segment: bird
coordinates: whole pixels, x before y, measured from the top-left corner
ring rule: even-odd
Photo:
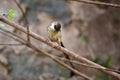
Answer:
[[[48,36],[51,41],[56,42],[63,47],[64,47],[64,46],[61,40],[61,24],[57,22],[52,22],[47,28]]]
[[[56,21],[52,22],[47,28],[47,31],[49,39],[54,42],[55,42],[59,45],[65,48],[64,44],[62,43],[61,34],[61,26],[60,22]],[[63,53],[66,59],[70,60],[69,56],[68,55]],[[71,77],[75,75],[74,74],[71,70],[70,75]],[[72,63],[70,63],[71,67],[73,67]]]

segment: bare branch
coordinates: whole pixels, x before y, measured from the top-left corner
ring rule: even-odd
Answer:
[[[70,60],[65,58],[57,57],[55,58],[65,61],[72,62],[74,64],[81,65],[82,66],[91,68],[99,70],[100,68],[95,66],[84,64],[86,63],[82,63],[75,60]],[[107,68],[106,69],[106,70],[115,72],[120,73],[120,71]],[[104,70],[104,69],[103,68],[103,70]]]
[[[90,4],[101,5],[113,7],[120,8],[120,5],[119,4],[115,4],[102,2],[95,1],[87,0],[65,0],[68,1],[74,1],[86,3]]]
[[[0,43],[0,45],[4,46],[2,45],[13,46],[23,46],[23,44],[16,44],[18,43],[14,44],[16,43],[12,44],[13,43],[9,44],[11,43],[7,44],[8,43],[4,44]]]
[[[5,34],[8,33],[18,37],[19,38],[24,41],[26,41],[26,40],[16,34],[13,33],[9,31],[2,28],[0,28],[0,30],[4,31],[4,32],[0,32],[3,34],[10,37],[8,34]],[[6,33],[4,33],[5,31]],[[11,38],[12,38],[12,37],[11,36]],[[13,39],[14,39],[14,38],[13,37]],[[23,44],[23,43],[22,42],[22,44]]]
[[[28,21],[24,11],[21,6],[17,1],[18,0],[14,0],[14,1],[18,7],[21,11],[25,20],[25,22],[27,29],[27,36],[28,44],[30,42],[29,29]]]
[[[30,34],[29,35],[35,39],[40,41],[56,49],[57,50],[58,50],[65,53],[66,54],[70,56],[76,60],[81,61],[79,62],[85,63],[89,65],[93,65],[94,66],[99,67],[99,70],[109,75],[118,79],[120,79],[120,74],[116,73],[112,71],[107,71],[105,67],[104,67],[89,60],[81,56],[80,56],[73,52],[67,49],[62,47],[60,48],[58,48],[58,45],[54,44],[50,41],[48,41],[43,37],[34,33],[30,31]],[[1,17],[0,16],[0,21],[1,21],[11,26],[12,27],[16,28],[16,29],[21,31],[27,34],[27,32],[25,28],[13,22],[12,22],[5,18]]]
[[[76,70],[68,65],[57,59],[52,55],[51,55],[45,51],[41,49],[39,49],[31,43],[28,44],[27,42],[28,41],[19,36],[13,33],[12,33],[9,31],[3,29],[5,33],[4,34],[10,37],[23,44],[38,52],[41,53],[42,53],[48,57],[52,59],[56,62],[60,64],[68,69],[72,71],[86,80],[93,80],[91,78],[80,72]],[[8,35],[8,33],[9,33],[9,34]],[[11,34],[13,35],[10,35]]]
[[[8,46],[23,46],[23,44],[19,43],[0,43],[1,46],[5,45]],[[0,28],[0,30],[4,31],[4,29]],[[1,33],[5,35],[3,32],[0,32]]]

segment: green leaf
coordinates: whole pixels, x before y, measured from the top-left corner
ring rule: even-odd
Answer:
[[[10,14],[8,15],[14,15],[14,13],[15,13],[13,9],[10,9],[8,13]]]
[[[13,9],[10,9],[8,12],[8,19],[11,20],[13,19],[13,14],[14,16],[15,12]]]
[[[82,35],[80,38],[82,41],[87,42],[88,41],[88,37],[86,35]]]
[[[100,59],[98,56],[96,58],[92,60],[93,62],[98,63],[99,63]]]
[[[108,56],[106,60],[103,60],[105,61],[101,64],[105,67],[108,67],[111,61],[111,56]]]
[[[8,19],[11,20],[13,19],[13,16],[9,15],[8,14]]]

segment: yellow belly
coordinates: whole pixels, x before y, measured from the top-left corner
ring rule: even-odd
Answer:
[[[57,42],[59,44],[61,41],[61,32],[59,31],[60,32],[50,31],[48,33],[49,37],[52,41]]]

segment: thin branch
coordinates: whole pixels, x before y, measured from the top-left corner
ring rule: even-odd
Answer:
[[[17,43],[0,43],[1,46],[5,45],[10,46],[23,46],[23,44]],[[0,28],[0,31],[1,29],[0,33],[5,34],[2,32],[1,31],[5,31],[4,30],[4,29]]]
[[[109,75],[118,79],[120,79],[120,75],[117,73],[111,71],[107,71],[105,67],[104,67],[89,60],[81,56],[80,56],[77,54],[67,49],[62,47],[60,48],[58,48],[58,45],[53,43],[54,42],[48,41],[43,37],[34,33],[30,31],[30,34],[29,35],[33,38],[42,42],[56,49],[57,50],[58,50],[65,53],[66,54],[70,56],[74,59],[79,61],[83,63],[87,63],[86,64],[95,66],[101,68],[99,70]],[[7,19],[3,17],[0,17],[0,21],[1,21],[11,26],[12,27],[16,28],[16,29],[21,31],[27,34],[27,32],[25,28],[15,23],[10,21]]]
[[[95,1],[87,0],[65,0],[68,1],[74,1],[86,3],[90,4],[101,5],[113,7],[118,8],[120,8],[120,5],[119,4],[115,4],[102,2]]]
[[[50,54],[45,51],[41,50],[40,50],[34,46],[34,48],[35,50],[43,53],[44,54],[48,55],[48,58],[49,57],[55,61],[56,62],[60,64],[68,69],[72,71],[76,74],[80,76],[86,80],[91,80],[93,79],[89,77],[75,69],[68,65],[59,60],[54,57],[56,56],[49,55]]]
[[[21,11],[25,20],[25,22],[27,29],[27,36],[28,44],[30,42],[29,29],[28,21],[24,11],[21,6],[17,1],[18,0],[14,0],[14,1],[18,7]]]
[[[81,65],[82,66],[91,68],[99,70],[100,68],[95,66],[84,64],[86,63],[82,63],[74,60],[65,59],[67,58],[55,57],[58,59],[65,61],[70,62],[74,64]],[[106,69],[106,70],[116,72],[120,74],[120,71],[107,68]]]
[[[11,43],[6,44],[8,43],[3,44],[5,43],[2,44],[1,42],[0,45],[4,46],[2,45],[13,46],[23,46],[23,44],[14,44],[16,43],[12,44],[14,43],[9,44]]]
[[[9,31],[2,28],[0,28],[0,30],[4,31],[4,32],[0,32],[3,34],[10,37],[9,35],[4,33],[5,32],[10,34],[16,36],[21,39],[21,40],[26,41],[26,40],[16,34]],[[22,42],[21,44],[23,44]],[[12,38],[12,37],[11,36],[11,38]]]
[[[91,78],[82,73],[81,73],[68,65],[57,59],[52,55],[51,55],[45,51],[41,49],[39,49],[31,43],[28,44],[26,40],[19,36],[15,34],[10,32],[11,31],[4,30],[5,33],[4,34],[10,37],[23,44],[38,52],[41,53],[42,53],[48,57],[52,59],[56,62],[60,64],[68,69],[72,71],[78,75],[82,77],[87,80],[93,80]],[[8,33],[10,34],[7,34]],[[11,34],[13,35],[10,35]],[[21,41],[21,39],[22,39],[22,40]]]

